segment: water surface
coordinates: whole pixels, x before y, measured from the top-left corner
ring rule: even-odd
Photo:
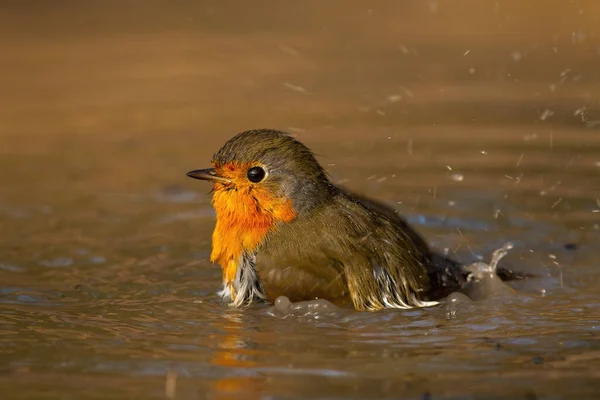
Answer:
[[[600,264],[600,116],[597,105],[600,73],[599,8],[595,2],[516,2],[442,1],[306,3],[224,1],[192,6],[177,2],[37,2],[35,6],[5,1],[0,16],[4,62],[0,64],[0,288],[0,389],[8,399],[151,398],[270,399],[333,398],[525,398],[595,398],[600,390]],[[265,305],[233,310],[217,299],[221,270],[208,261],[214,218],[207,185],[184,177],[187,171],[208,166],[212,154],[234,133],[259,126],[288,130],[313,149],[336,182],[394,205],[436,247],[466,261],[488,257],[506,242],[515,244],[504,261],[540,277],[513,285],[516,294],[471,303],[459,302],[424,310],[361,313],[345,310],[305,311],[286,316]]]

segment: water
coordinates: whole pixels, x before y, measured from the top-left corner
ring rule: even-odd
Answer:
[[[600,144],[597,109],[600,11],[595,2],[556,3],[556,8],[535,0],[527,9],[514,2],[403,2],[344,2],[342,6],[259,1],[249,10],[240,2],[208,2],[195,6],[169,2],[37,3],[35,8],[5,1],[0,16],[4,62],[0,64],[0,275],[0,386],[5,399],[196,398],[222,399],[377,398],[447,399],[462,398],[595,398],[600,390],[600,279],[597,244],[600,239]],[[540,277],[511,284],[514,289],[475,303],[458,296],[444,305],[433,309],[367,313],[316,307],[284,313],[265,305],[232,310],[217,299],[221,270],[207,261],[214,218],[206,185],[184,177],[187,171],[208,166],[212,154],[233,134],[257,126],[288,130],[313,149],[336,182],[396,206],[436,248],[454,253],[461,260],[490,259],[491,253],[508,242],[515,244],[503,261]]]

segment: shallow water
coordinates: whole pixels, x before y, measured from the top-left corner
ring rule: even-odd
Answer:
[[[175,2],[81,3],[63,1],[28,9],[19,2],[6,2],[0,17],[5,62],[0,63],[0,178],[0,389],[7,399],[151,398],[270,399],[329,398],[525,398],[595,398],[600,390],[600,139],[597,97],[600,92],[600,10],[595,2],[540,3],[460,1],[460,6],[442,2],[343,2],[344,6],[260,2],[244,11],[240,2],[210,2],[194,7]],[[208,166],[212,153],[235,133],[255,126],[288,129],[313,150],[336,182],[394,205],[437,249],[449,251],[462,260],[489,259],[492,251],[511,241],[514,245],[504,260],[518,269],[538,274],[539,278],[513,283],[514,292],[471,303],[461,298],[431,309],[371,313],[315,308],[284,314],[267,305],[231,310],[216,297],[221,271],[207,260],[214,221],[207,185],[184,177],[188,170]]]

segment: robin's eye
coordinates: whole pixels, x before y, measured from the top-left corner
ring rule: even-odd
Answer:
[[[265,176],[265,171],[260,167],[251,167],[247,172],[247,178],[252,182],[257,183],[263,180]]]

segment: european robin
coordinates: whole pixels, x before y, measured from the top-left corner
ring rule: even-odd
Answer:
[[[432,252],[424,240],[394,210],[379,202],[355,195],[333,184],[310,150],[288,134],[280,131],[262,129],[243,132],[230,139],[212,158],[212,168],[191,171],[186,176],[213,182],[212,203],[216,213],[216,223],[212,238],[211,261],[221,265],[223,274],[222,297],[235,307],[263,300],[273,302],[278,296],[286,296],[292,301],[325,299],[339,305],[351,305],[358,310],[378,310],[386,308],[409,308],[435,305],[439,299],[460,288],[466,283],[468,272],[459,263]]]

